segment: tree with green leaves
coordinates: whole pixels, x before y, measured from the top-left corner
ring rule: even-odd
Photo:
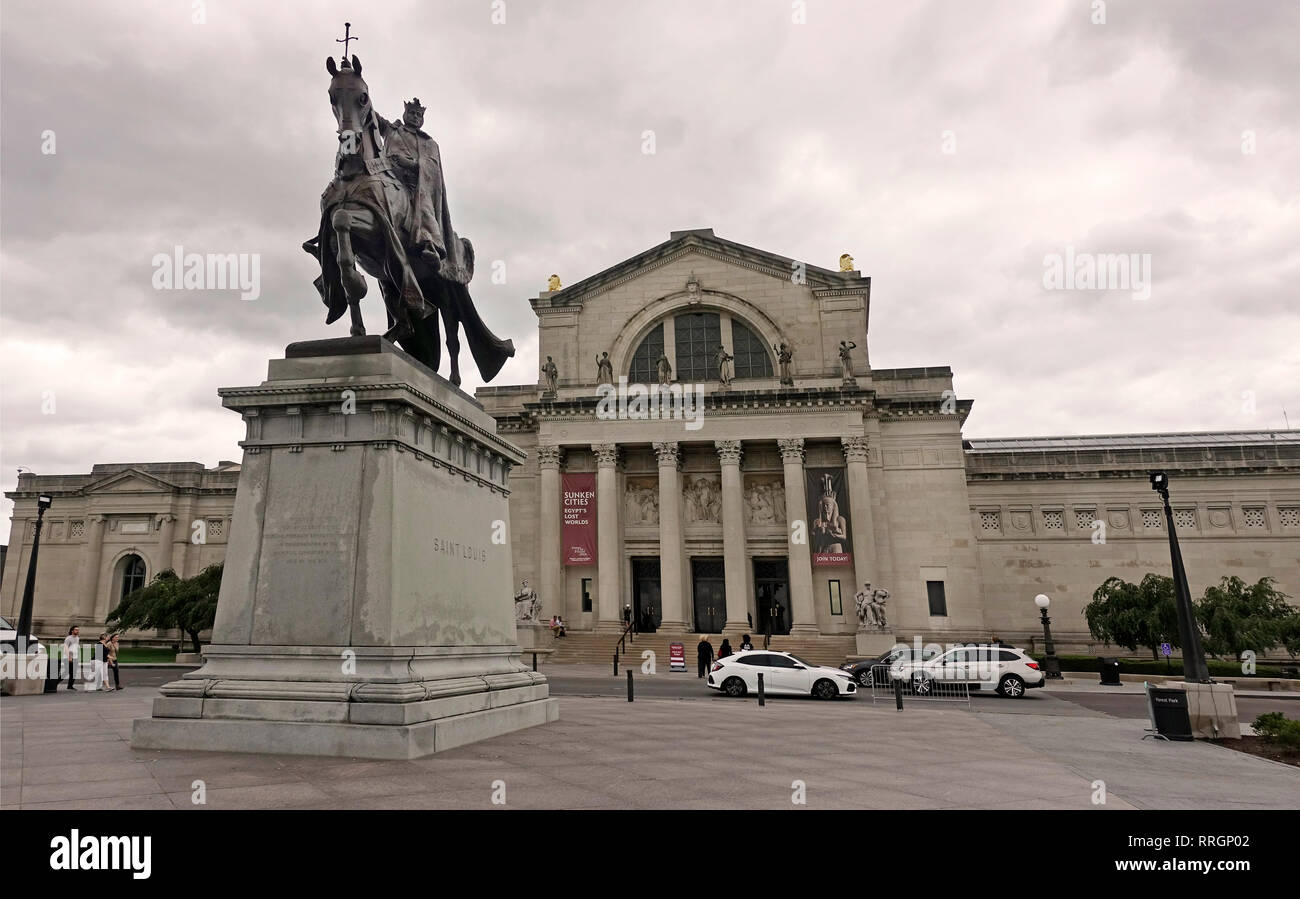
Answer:
[[[1170,643],[1172,648],[1180,648],[1176,601],[1172,578],[1148,572],[1139,584],[1129,583],[1118,577],[1110,577],[1094,592],[1092,601],[1083,609],[1091,635],[1096,639],[1135,651],[1140,646],[1150,648],[1153,659],[1158,658],[1158,648],[1161,643]]]
[[[179,628],[188,635],[195,653],[201,652],[199,634],[213,626],[223,567],[221,563],[206,568],[194,577],[183,579],[170,569],[159,572],[149,584],[130,593],[107,616],[108,622],[115,622],[119,628],[156,629]]]
[[[1300,647],[1300,610],[1288,603],[1289,596],[1276,589],[1274,578],[1264,577],[1251,586],[1237,576],[1223,577],[1219,585],[1207,588],[1202,599],[1195,606],[1196,617],[1205,634],[1204,644],[1206,651],[1217,657],[1239,658],[1248,650],[1260,654],[1283,644],[1293,656]]]

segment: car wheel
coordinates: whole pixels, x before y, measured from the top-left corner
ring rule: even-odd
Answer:
[[[1008,675],[1002,679],[998,688],[998,692],[1005,697],[1014,698],[1018,698],[1023,697],[1025,690],[1025,686],[1024,682],[1020,677],[1013,675]]]
[[[834,699],[839,695],[839,691],[836,685],[830,680],[823,679],[816,682],[813,687],[813,695],[820,699]]]
[[[928,696],[933,692],[934,682],[933,678],[923,673],[918,673],[913,675],[912,682],[912,692],[917,695],[924,696]]]
[[[736,697],[740,697],[745,695],[747,691],[746,683],[740,677],[730,677],[722,685],[723,691],[729,696]]]
[[[858,684],[863,687],[870,687],[872,684],[872,677],[870,669],[864,669],[859,671],[856,677]]]

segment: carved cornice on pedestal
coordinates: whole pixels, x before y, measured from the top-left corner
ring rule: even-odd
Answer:
[[[742,441],[738,440],[717,440],[715,446],[722,465],[740,465],[743,456]]]
[[[844,455],[846,462],[868,462],[869,439],[865,436],[841,437]]]
[[[777,442],[782,458],[783,463],[794,462],[802,463],[804,460],[804,438],[779,438]]]
[[[618,466],[619,450],[617,444],[591,444],[592,452],[597,456],[598,467],[603,468],[614,468]]]
[[[678,442],[656,442],[652,444],[657,457],[659,466],[664,467],[669,466],[680,467],[680,448]]]
[[[539,468],[558,468],[562,462],[563,452],[561,447],[552,445],[539,445],[536,449],[536,454]]]

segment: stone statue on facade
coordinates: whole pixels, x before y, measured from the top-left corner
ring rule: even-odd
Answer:
[[[609,353],[606,351],[596,358],[596,362],[598,369],[598,384],[613,384],[613,376],[612,363],[609,357]]]
[[[851,354],[851,350],[856,348],[856,343],[846,340],[841,340],[839,346],[839,355],[843,381],[846,383],[854,382],[854,378]]]
[[[724,345],[719,345],[715,353],[715,364],[718,374],[719,383],[724,388],[729,387],[734,376],[733,356],[726,352]]]
[[[853,257],[847,253],[843,253],[839,259],[839,270],[842,272],[850,272],[855,271],[855,263]]]
[[[514,596],[517,620],[521,622],[537,622],[540,614],[541,602],[536,590],[530,588],[529,582],[526,578],[522,583],[520,590]]]
[[[389,122],[374,111],[358,57],[345,58],[337,65],[331,56],[325,64],[331,79],[329,95],[337,125],[338,144],[334,177],[322,195],[318,233],[302,246],[322,267],[315,284],[327,309],[327,325],[350,313],[353,337],[367,333],[359,306],[368,289],[364,272],[378,280],[390,327],[383,335],[435,371],[439,367],[444,339],[439,327],[439,314],[446,329],[445,342],[450,362],[450,382],[459,386],[459,331],[463,327],[473,357],[483,379],[490,382],[514,351],[513,342],[496,337],[481,319],[467,289],[474,272],[474,250],[470,241],[457,235],[452,226],[438,143],[422,130],[425,109],[416,98],[408,102],[400,122]]]
[[[859,592],[855,594],[854,599],[860,631],[870,627],[887,628],[886,615],[886,602],[890,596],[889,591],[883,588],[877,588],[873,589],[871,583],[867,582]]]
[[[774,343],[773,347],[777,355],[780,384],[793,387],[792,369],[791,371],[793,353],[788,341],[783,337],[778,345]]]
[[[556,274],[552,274],[548,279],[548,283],[547,292],[556,292],[562,289],[561,278]]]
[[[670,385],[672,376],[672,366],[665,354],[661,353],[657,361],[657,372],[660,385]]]
[[[546,363],[541,367],[541,371],[544,381],[544,393],[551,395],[557,394],[558,380],[558,368],[554,362],[552,357],[548,355]]]
[[[886,612],[886,603],[890,596],[890,592],[883,588],[876,588],[872,593],[869,608],[873,624],[882,628],[887,627]]]

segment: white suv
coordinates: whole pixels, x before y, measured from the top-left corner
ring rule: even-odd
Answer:
[[[889,668],[891,677],[909,682],[913,692],[922,696],[930,694],[936,681],[943,683],[966,683],[972,689],[992,689],[1004,697],[1021,698],[1027,689],[1043,687],[1046,678],[1038,663],[1020,649],[1002,646],[972,645],[955,647],[927,661],[900,661]]]

